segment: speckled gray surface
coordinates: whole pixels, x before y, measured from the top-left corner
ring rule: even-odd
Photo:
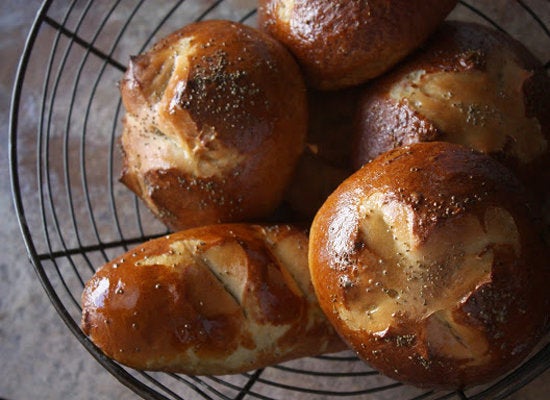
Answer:
[[[3,0],[0,4],[0,51],[2,59],[0,90],[1,121],[0,142],[0,218],[2,222],[0,230],[0,334],[0,397],[12,400],[37,399],[135,399],[137,395],[120,383],[97,363],[66,327],[55,311],[28,260],[13,208],[8,171],[8,113],[15,70],[29,28],[35,13],[40,5],[40,1],[25,1]],[[506,9],[504,4],[510,3],[500,0],[485,6],[493,9],[492,13],[499,15],[499,21],[513,27],[514,34],[521,40],[533,43],[532,50],[539,56],[548,58],[548,42],[539,42],[525,25],[514,23],[519,16],[515,11]],[[550,398],[550,372],[548,371],[524,388],[511,396],[512,400],[536,400]],[[40,99],[30,97],[22,108],[21,129],[32,131],[37,121]],[[536,8],[545,9],[545,24],[550,27],[550,3],[546,0],[533,0],[525,2]],[[131,29],[135,36],[145,35],[148,15],[144,13]],[[34,167],[34,146],[18,161],[31,171]],[[106,212],[99,203],[97,217],[100,231]],[[28,85],[42,85],[40,79],[43,75],[31,75],[27,81]],[[95,117],[108,119],[110,110],[101,110],[98,104]],[[124,54],[133,51],[122,44],[115,55],[119,58]],[[66,107],[67,97],[60,95],[55,107]],[[71,225],[60,210],[63,229],[71,230]],[[24,188],[25,195],[33,196],[36,189],[32,184]],[[383,394],[372,394],[369,399],[380,399],[393,398]],[[110,88],[100,88],[98,96],[109,96]],[[52,125],[62,130],[65,121],[53,121]],[[36,60],[30,66],[36,69],[44,68],[43,64]],[[251,2],[234,0],[230,4],[239,5]],[[115,82],[118,77],[114,74],[104,79]],[[94,151],[93,139],[87,146],[87,151]],[[45,30],[40,34],[45,37],[52,32]],[[353,382],[341,382],[349,389]],[[99,198],[105,194],[100,191],[94,194]],[[92,163],[91,170],[102,167]],[[308,380],[303,376],[296,376],[297,380]],[[124,2],[129,8],[135,2]],[[64,67],[70,69],[76,66],[69,64]],[[60,81],[60,93],[65,89]],[[82,194],[74,193],[76,199]],[[104,39],[108,44],[109,34]],[[227,16],[220,11],[220,17]]]

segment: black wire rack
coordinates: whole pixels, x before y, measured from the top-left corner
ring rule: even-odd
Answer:
[[[32,26],[20,62],[12,97],[10,120],[10,168],[14,203],[29,257],[49,298],[69,329],[95,358],[122,383],[145,399],[290,399],[356,398],[391,399],[472,399],[505,398],[545,371],[550,365],[550,345],[547,339],[522,366],[496,382],[466,391],[452,392],[433,392],[410,387],[381,376],[348,352],[297,360],[239,375],[211,377],[197,377],[175,374],[137,371],[123,366],[104,356],[80,330],[80,296],[84,285],[98,266],[145,240],[165,234],[166,230],[118,180],[121,164],[117,148],[117,138],[121,131],[122,108],[117,86],[130,55],[140,53],[161,37],[189,22],[207,19],[230,19],[254,26],[256,22],[256,3],[251,0],[220,0],[154,1],[140,0],[94,1],[50,1],[43,2]],[[517,1],[513,0],[479,1],[460,1],[450,18],[477,21],[507,32],[522,42],[544,62],[547,71],[550,65],[550,3],[546,0]]]

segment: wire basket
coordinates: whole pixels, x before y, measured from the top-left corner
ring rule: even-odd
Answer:
[[[550,367],[550,346],[547,339],[521,367],[496,382],[467,391],[451,392],[433,392],[410,387],[381,376],[349,352],[302,359],[238,375],[210,377],[197,377],[175,374],[137,371],[123,366],[104,356],[80,330],[80,296],[85,283],[99,266],[137,244],[166,233],[165,229],[118,180],[121,163],[117,147],[117,138],[121,131],[122,108],[117,83],[121,78],[130,55],[141,53],[161,37],[189,22],[206,19],[230,19],[254,26],[256,22],[256,3],[250,0],[126,1],[52,1],[44,2],[34,21],[21,59],[13,93],[10,121],[10,166],[14,202],[29,257],[52,303],[70,330],[93,356],[122,383],[144,398],[151,399],[273,399],[363,398],[368,394],[374,399],[468,399],[505,398]],[[508,32],[522,42],[550,68],[550,4],[547,0],[517,1],[510,0],[488,1],[461,1],[449,18],[481,22]]]

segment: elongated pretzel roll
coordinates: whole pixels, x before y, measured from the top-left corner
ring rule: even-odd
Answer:
[[[170,371],[194,375],[216,375],[243,372],[295,358],[336,351],[345,348],[319,308],[310,280],[307,263],[308,238],[305,231],[287,225],[271,226],[228,224],[191,229],[147,242],[103,266],[86,285],[82,298],[82,329],[107,356],[136,369]]]

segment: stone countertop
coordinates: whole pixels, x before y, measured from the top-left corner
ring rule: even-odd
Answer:
[[[1,35],[0,50],[2,58],[1,81],[1,117],[0,158],[2,165],[0,169],[0,218],[2,222],[0,233],[0,339],[0,398],[12,400],[37,399],[135,399],[137,395],[120,383],[97,362],[90,355],[70,332],[56,313],[29,262],[14,212],[12,201],[8,164],[8,141],[9,107],[13,82],[18,61],[29,29],[40,2],[35,0],[24,2],[13,0],[3,0],[0,4],[0,25]],[[515,400],[536,400],[550,398],[550,371],[547,371],[508,399]],[[549,8],[549,3],[545,0],[528,1],[536,6]],[[377,399],[377,395],[372,395],[371,399]]]

